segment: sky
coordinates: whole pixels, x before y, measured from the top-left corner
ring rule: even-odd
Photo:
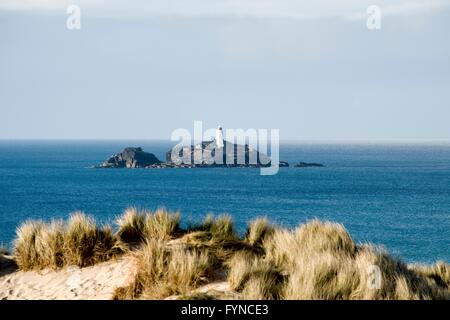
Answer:
[[[72,0],[0,0],[0,139],[169,139],[174,129],[185,128],[192,131],[196,120],[202,121],[205,129],[221,125],[225,128],[279,129],[281,140],[450,140],[450,0],[340,0],[150,0]],[[67,6],[77,4],[81,11],[81,29],[67,30]],[[376,4],[381,10],[381,30],[368,30],[366,8]]]

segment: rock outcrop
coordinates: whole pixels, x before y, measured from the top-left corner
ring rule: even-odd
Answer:
[[[126,148],[120,153],[111,156],[98,166],[98,168],[183,168],[206,167],[269,167],[271,164],[271,159],[266,155],[261,153],[247,145],[240,145],[224,141],[223,147],[217,148],[214,147],[214,141],[205,141],[200,144],[189,146],[185,146],[175,150],[175,159],[172,159],[172,149],[166,153],[166,162],[160,161],[154,154],[145,152],[139,147],[130,147]],[[289,167],[288,163],[283,161],[279,161],[279,167]],[[209,158],[204,155],[209,154]]]
[[[271,165],[271,159],[266,155],[261,153],[247,145],[234,144],[225,140],[223,142],[223,147],[218,147],[213,139],[212,141],[204,141],[196,145],[184,146],[177,149],[173,148],[166,153],[166,163],[170,165],[176,165],[189,164],[193,167],[267,167]],[[281,167],[287,167],[290,165],[286,162],[280,160],[279,165]]]
[[[139,147],[127,147],[122,152],[112,156],[99,165],[100,168],[143,168],[163,163],[153,154],[145,152]]]
[[[293,166],[299,168],[312,167],[324,167],[324,165],[319,163],[310,163],[304,162],[300,162],[296,164]]]

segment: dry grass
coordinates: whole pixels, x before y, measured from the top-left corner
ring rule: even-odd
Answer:
[[[261,247],[265,239],[270,236],[275,232],[276,227],[269,222],[267,218],[258,218],[250,222],[245,235],[245,241],[252,246]]]
[[[296,252],[301,246],[295,233],[291,231],[284,229],[278,229],[273,233],[271,237],[263,241],[263,247],[267,260],[272,262],[274,266],[282,268],[292,268],[294,255],[299,253]]]
[[[250,252],[236,252],[227,263],[229,269],[228,276],[228,282],[231,289],[238,291],[242,291],[246,282],[248,279],[252,269],[258,258],[256,255]]]
[[[138,272],[132,284],[125,288],[120,288],[116,290],[115,299],[133,299],[137,298],[146,299],[159,299],[174,295],[186,295],[194,288],[203,282],[212,271],[213,263],[207,253],[189,249],[182,247],[178,247],[169,249],[166,243],[162,241],[154,239],[149,239],[143,247],[135,253],[138,263]]]
[[[14,244],[14,257],[17,264],[21,270],[26,270],[50,268],[56,269],[65,265],[76,265],[82,267],[90,265],[110,259],[113,256],[122,252],[120,244],[116,239],[112,232],[111,228],[107,227],[101,228],[97,227],[93,219],[80,212],[71,215],[71,216],[66,226],[61,220],[55,220],[49,223],[45,223],[41,221],[27,221],[18,228],[16,232],[16,238]]]
[[[268,261],[253,253],[248,251],[242,251],[236,253],[228,262],[227,264],[229,268],[228,279],[228,283],[233,290],[243,293],[243,298],[246,299],[258,300],[275,299],[280,298],[281,285],[284,281],[284,277],[280,271]]]
[[[25,270],[47,268],[58,268],[65,265],[74,264],[82,267],[106,260],[124,251],[122,242],[141,244],[132,253],[137,259],[138,269],[135,279],[128,287],[116,289],[116,299],[159,299],[174,295],[199,298],[215,298],[208,294],[193,294],[193,289],[207,282],[216,280],[215,276],[225,271],[232,295],[245,299],[432,299],[450,299],[450,265],[440,262],[431,266],[407,265],[381,248],[370,245],[356,244],[342,225],[314,220],[291,230],[275,227],[265,218],[255,220],[250,223],[243,239],[236,234],[231,217],[227,215],[215,217],[209,214],[202,223],[183,232],[179,226],[180,215],[160,209],[155,212],[139,211],[131,207],[117,220],[118,230],[115,235],[109,227],[98,227],[93,219],[81,213],[74,213],[66,223],[58,220],[47,223],[39,221],[27,221],[17,229],[17,237],[14,244],[14,257],[20,269]],[[375,276],[379,271],[379,282]]]
[[[64,262],[68,265],[76,265],[82,267],[88,266],[100,262],[108,260],[121,251],[119,246],[116,245],[116,239],[113,234],[112,229],[108,226],[102,227],[98,227],[93,219],[78,211],[70,216],[67,227],[64,233]]]
[[[218,268],[237,251],[250,249],[247,244],[238,237],[234,229],[233,221],[230,215],[221,215],[217,217],[210,214],[208,214],[200,225],[191,227],[181,240],[186,246],[200,250],[206,251],[213,256]]]
[[[360,299],[398,299],[402,300],[411,299],[450,299],[450,292],[443,287],[436,285],[420,274],[409,269],[407,265],[400,260],[388,254],[384,249],[368,245],[360,246],[357,254],[354,259],[354,267],[358,270],[360,282],[359,286],[356,290],[356,297]],[[370,277],[367,271],[370,266],[376,266],[380,269],[382,278],[380,289],[368,289],[367,283],[370,282]]]
[[[327,252],[340,255],[353,255],[356,250],[356,246],[351,237],[343,225],[329,222],[322,222],[318,220],[312,220],[312,221],[299,227],[296,231],[296,236],[300,245],[300,250],[308,253],[313,252],[318,253]]]
[[[180,217],[179,213],[171,213],[163,208],[157,209],[155,212],[141,211],[135,208],[128,208],[121,217],[120,217],[115,221],[118,226],[117,236],[124,242],[129,243],[142,242],[148,239],[154,238],[162,240],[167,240],[172,238],[180,232],[179,221],[180,223]]]
[[[138,261],[138,272],[132,284],[128,287],[116,289],[115,299],[159,299],[174,295],[185,297],[191,296],[190,291],[208,279],[214,268],[221,268],[221,263],[236,247],[242,244],[235,233],[232,218],[228,214],[217,217],[208,215],[201,224],[190,228],[190,232],[182,237],[178,246],[169,246],[166,241],[170,239],[173,234],[182,234],[179,230],[179,216],[170,215],[165,211],[159,211],[154,214],[152,219],[147,220],[152,227],[147,229],[145,246],[135,253]],[[196,298],[204,297],[201,295]]]
[[[39,221],[25,221],[16,231],[16,238],[14,244],[14,250],[15,260],[19,268],[23,270],[28,270],[36,268],[42,264],[41,260],[41,256],[39,242],[39,238],[44,225],[44,223]]]
[[[368,245],[357,246],[342,225],[314,220],[294,230],[276,229],[272,235],[263,241],[264,257],[247,254],[236,254],[229,262],[230,269],[228,280],[231,287],[243,294],[243,298],[260,299],[385,299],[450,299],[448,287],[448,265],[439,264],[429,268],[425,267],[421,272],[414,271],[399,260],[389,255],[382,249]],[[377,287],[373,275],[374,265],[380,272],[380,283]]]
[[[180,218],[178,213],[170,213],[164,209],[159,209],[152,213],[144,211],[140,212],[133,208],[125,210],[124,215],[117,220],[118,228],[117,234],[114,234],[110,226],[97,226],[95,220],[81,212],[74,212],[66,223],[60,220],[56,220],[46,223],[39,221],[28,221],[22,224],[17,230],[14,245],[14,255],[16,262],[21,270],[26,270],[50,268],[56,269],[66,265],[75,265],[83,267],[105,261],[128,250],[123,242],[143,242],[147,239],[169,240],[179,232],[179,222]]]
[[[250,300],[269,300],[280,299],[281,297],[282,282],[279,280],[283,278],[280,273],[277,272],[269,267],[263,268],[253,273],[247,282],[242,292],[243,299]]]
[[[216,217],[212,214],[208,214],[204,219],[200,225],[192,227],[190,231],[200,231],[209,232],[212,238],[219,239],[223,239],[236,238],[235,230],[234,229],[233,220],[231,216],[227,214],[219,215],[221,216]]]
[[[351,256],[355,254],[356,246],[348,233],[342,225],[328,222],[322,222],[314,220],[301,226],[294,230],[280,229],[275,230],[272,235],[263,241],[263,246],[268,260],[284,270],[289,270],[294,267],[296,257],[301,256],[308,256],[312,254],[317,254],[328,253],[338,255]]]
[[[179,213],[169,213],[165,208],[161,208],[150,214],[148,214],[145,220],[145,228],[144,226],[145,239],[149,239],[153,238],[163,240],[167,240],[173,238],[176,234],[180,232],[179,221],[180,223],[180,217]]]
[[[133,207],[126,209],[124,213],[118,219],[117,217],[116,223],[118,227],[117,236],[123,241],[127,243],[142,242],[145,238],[145,226],[146,214]]]
[[[408,267],[420,275],[425,277],[431,281],[436,285],[450,290],[450,265],[444,262],[440,261],[431,266],[419,265],[412,265]]]
[[[42,268],[48,267],[49,268],[57,268],[63,266],[64,262],[64,228],[63,221],[59,220],[55,220],[47,224],[42,224],[38,237],[36,239],[36,248],[39,255],[39,263],[38,265]]]

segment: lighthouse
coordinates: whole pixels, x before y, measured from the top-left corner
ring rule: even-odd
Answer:
[[[216,130],[216,139],[215,137],[216,147],[218,148],[222,148],[224,147],[224,143],[222,127],[221,128],[220,124]]]

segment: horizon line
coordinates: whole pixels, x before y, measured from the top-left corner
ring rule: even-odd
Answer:
[[[297,144],[301,143],[308,144],[450,144],[450,139],[280,139],[280,143],[288,143]],[[148,139],[140,138],[0,138],[0,142],[131,142],[135,141],[144,142],[177,142],[169,139],[155,138]]]

